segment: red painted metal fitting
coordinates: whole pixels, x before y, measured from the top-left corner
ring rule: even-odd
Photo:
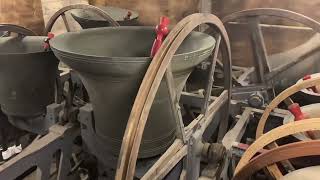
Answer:
[[[311,79],[311,75],[305,75],[303,78],[303,80],[306,80]]]
[[[52,33],[50,31],[44,41],[43,48],[46,50],[48,50],[50,47],[49,41],[53,38],[54,38],[55,35]]]
[[[54,38],[55,35],[53,33],[49,32],[47,36],[49,40],[53,38]]]
[[[298,103],[294,103],[288,106],[288,110],[295,116],[295,121],[297,121],[302,120],[307,118],[304,113],[302,113],[300,106]]]
[[[157,52],[161,46],[164,39],[167,36],[169,32],[168,24],[169,26],[170,21],[168,17],[162,16],[160,20],[160,24],[156,26],[155,30],[157,34],[156,40],[154,41],[153,46],[151,52],[151,57],[154,57]]]
[[[299,121],[301,120],[308,119],[309,117],[308,115],[304,114],[301,110],[300,105],[298,103],[295,103],[291,104],[289,107],[288,105],[288,110],[294,115],[295,119],[295,121]],[[312,139],[316,139],[315,136],[315,135],[312,131],[308,131],[307,133],[310,138]]]

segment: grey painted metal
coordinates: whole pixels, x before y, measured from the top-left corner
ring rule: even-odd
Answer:
[[[202,134],[200,131],[196,131],[190,138],[188,142],[188,151],[186,161],[186,165],[187,175],[186,179],[189,180],[195,180],[199,178],[200,167],[202,148],[203,148],[203,144],[201,140],[202,138]]]
[[[232,147],[232,143],[236,142],[240,142],[241,139],[246,129],[246,127],[248,123],[252,113],[252,108],[247,107],[244,111],[240,118],[232,129],[227,132],[222,141],[222,144],[227,148],[225,149],[230,150]]]
[[[214,80],[214,74],[216,66],[217,58],[219,53],[219,49],[221,41],[221,36],[219,33],[215,38],[217,42],[215,48],[213,55],[214,56],[212,61],[210,67],[209,75],[206,90],[205,88],[205,92],[204,99],[207,101],[205,101],[201,110],[202,111],[201,113],[206,115],[210,100],[209,96],[210,97],[212,93],[212,89]]]
[[[58,169],[56,175],[58,180],[65,180],[69,179],[68,174],[71,169],[70,161],[73,142],[75,137],[79,135],[79,128],[75,125],[70,123],[63,126],[59,125],[55,125],[50,128],[49,133],[42,137],[33,141],[30,145],[25,148],[22,152],[0,166],[0,179],[14,179],[18,177],[32,167],[36,166],[37,168],[36,180],[48,180],[51,175],[49,171],[52,165],[52,160],[53,156],[56,152],[61,151],[60,157],[57,163],[59,163]],[[54,112],[61,110],[61,105],[53,104],[48,107],[48,117],[58,118]]]
[[[92,104],[89,104],[89,103],[79,109],[78,119],[80,123],[81,127],[81,135],[83,142],[85,146],[85,150],[93,154],[97,157],[99,164],[103,167],[103,171],[107,172],[109,174],[108,175],[112,176],[112,169],[114,169],[116,165],[117,161],[117,159],[116,155],[112,155],[106,145],[106,142],[96,134],[94,123],[95,123],[94,114]],[[101,174],[103,173],[98,173]]]
[[[29,36],[25,37],[6,37],[0,38],[0,102],[2,110],[8,117],[10,122],[20,128],[37,133],[44,133],[47,129],[46,122],[44,122],[46,110],[46,106],[54,102],[54,98],[55,94],[54,87],[57,71],[58,61],[52,52],[44,50],[42,47],[45,37],[33,36]]]
[[[91,11],[90,11],[83,9],[75,9],[77,10],[72,10],[71,13],[72,17],[78,22],[83,29],[93,28],[100,27],[104,27],[111,26],[109,22],[105,19],[101,17],[97,14]],[[110,6],[97,6],[97,9],[98,8],[110,15],[110,17],[116,21],[121,25],[119,26],[127,26],[138,25],[137,18],[138,20],[138,13],[134,11]],[[132,15],[128,16],[128,14],[129,13]]]
[[[153,27],[135,27],[104,28],[83,30],[79,33],[68,33],[60,35],[50,41],[51,46],[56,56],[61,60],[79,73],[83,83],[88,91],[90,99],[94,109],[95,131],[97,135],[105,145],[105,149],[115,155],[119,154],[122,139],[134,99],[147,68],[151,61],[149,55],[155,35]],[[139,157],[148,157],[156,155],[164,151],[174,141],[176,127],[171,108],[166,83],[162,82],[151,111],[142,142]],[[172,66],[177,94],[179,98],[185,82],[195,66],[204,60],[210,55],[215,43],[214,38],[199,32],[193,32],[185,41],[174,57]]]

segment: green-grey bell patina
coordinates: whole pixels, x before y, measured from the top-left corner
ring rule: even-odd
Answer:
[[[76,10],[72,10],[71,14],[74,19],[78,22],[83,29],[93,28],[100,27],[105,27],[110,26],[110,23],[92,11],[84,9],[74,9]],[[108,14],[109,14],[111,18],[118,22],[121,26],[130,26],[137,25],[138,13],[134,11],[129,10],[116,7],[108,6],[96,6]],[[127,16],[130,11],[131,14],[128,18]]]
[[[151,60],[149,56],[155,36],[154,28],[150,27],[145,27],[130,26],[126,27],[112,27],[92,29],[88,29],[78,32],[66,33],[58,36],[50,41],[52,49],[57,57],[66,64],[78,72],[88,92],[93,107],[95,122],[95,130],[97,135],[103,140],[110,151],[116,155],[119,153],[123,136],[132,106],[140,85]],[[139,154],[140,158],[153,156],[163,152],[172,142],[175,138],[175,130],[176,126],[170,106],[170,101],[166,84],[163,80],[158,91],[154,102],[151,109],[144,133]],[[215,44],[214,38],[208,35],[198,32],[192,32],[183,43],[172,60],[172,66],[177,94],[180,95],[185,83],[193,68],[207,58],[211,53]]]
[[[45,37],[33,36],[29,36],[25,37],[4,37],[0,38],[0,102],[3,112],[8,116],[9,120],[13,121],[18,119],[19,122],[12,122],[17,126],[21,125],[23,129],[37,132],[36,128],[32,127],[32,122],[28,122],[30,126],[28,128],[24,121],[35,119],[39,120],[39,116],[43,117],[46,112],[46,106],[54,102],[55,92],[55,80],[57,73],[58,60],[51,51],[44,51],[43,47],[42,47]]]

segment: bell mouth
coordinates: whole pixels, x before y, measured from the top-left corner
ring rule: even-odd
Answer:
[[[99,8],[104,11],[114,20],[118,22],[121,21],[125,21],[125,17],[127,16],[128,12],[131,12],[131,15],[129,20],[137,19],[139,15],[138,14],[137,12],[130,10],[116,7],[108,6],[96,6]],[[81,18],[85,20],[98,21],[106,21],[106,20],[95,13],[89,10],[81,9],[74,9],[76,10],[72,10],[71,14],[76,17]]]
[[[0,55],[17,55],[34,54],[39,53],[46,52],[43,47],[43,44],[46,37],[42,36],[27,36],[23,37],[4,37],[0,38]]]
[[[121,27],[110,27],[87,29],[77,32],[71,32],[59,35],[50,41],[51,48],[53,48],[55,52],[63,56],[71,56],[80,60],[91,59],[88,61],[110,61],[114,60],[119,61],[145,61],[150,60],[150,52],[154,41],[156,37],[154,27],[123,26]],[[184,41],[174,56],[187,56],[191,54],[207,50],[211,51],[215,44],[215,39],[209,35],[199,32],[192,32]]]

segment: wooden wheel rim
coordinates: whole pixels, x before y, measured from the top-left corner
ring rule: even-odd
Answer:
[[[211,14],[193,14],[180,21],[170,33],[152,61],[142,82],[129,118],[122,144],[117,168],[116,179],[132,179],[134,175],[135,167],[140,144],[145,124],[154,98],[161,81],[168,67],[170,68],[169,64],[174,54],[186,36],[195,28],[200,25],[205,23],[210,25],[220,32],[222,35],[222,39],[225,47],[222,51],[225,63],[224,67],[229,74],[225,81],[225,86],[229,89],[231,88],[231,60],[229,40],[225,29],[221,21],[215,16]],[[228,100],[230,100],[231,94],[230,89],[228,92]]]
[[[264,139],[260,139],[266,135],[271,137],[275,135],[269,135],[268,133],[272,131],[272,130],[267,133],[263,135],[264,128],[271,111],[277,107],[280,103],[288,97],[301,90],[310,87],[320,84],[320,78],[316,78],[308,80],[307,80],[292,86],[281,93],[267,106],[260,120],[257,128],[256,135],[257,141],[253,144],[260,144],[258,149],[257,147],[251,145],[248,150],[244,153],[236,168],[235,173],[239,172],[250,160],[253,157],[252,152],[256,153],[263,144],[263,147],[273,142],[281,137],[276,138],[269,142],[270,143],[265,144]],[[273,175],[277,175],[279,172],[282,176],[282,174],[276,164],[269,169]],[[301,123],[308,123],[308,121],[304,121],[302,122],[298,122]],[[293,134],[298,132],[294,132],[291,134]],[[297,122],[292,122],[295,123],[299,123]],[[277,146],[276,144],[273,146]],[[279,128],[282,127],[281,125]],[[292,135],[288,134],[286,135]]]

